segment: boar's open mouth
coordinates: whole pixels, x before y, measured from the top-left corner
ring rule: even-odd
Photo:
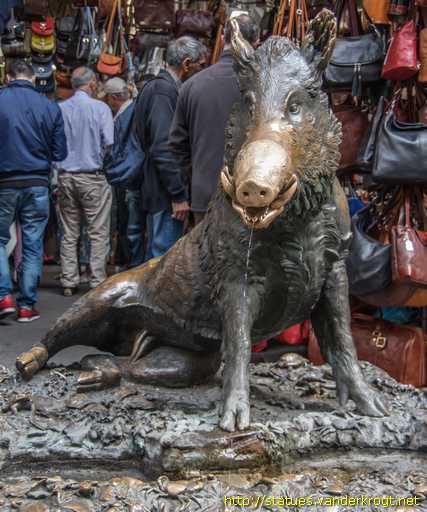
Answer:
[[[232,198],[232,206],[239,214],[248,227],[255,229],[263,229],[268,227],[272,222],[276,218],[283,212],[285,206],[294,195],[298,187],[298,181],[297,177],[294,173],[289,180],[284,185],[277,196],[268,206],[260,207],[250,207],[239,204],[235,198],[235,188],[231,177],[226,166],[221,172],[221,180],[224,190]]]

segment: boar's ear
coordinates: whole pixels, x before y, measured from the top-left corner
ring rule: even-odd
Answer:
[[[244,69],[250,64],[253,58],[255,52],[253,48],[243,37],[240,31],[239,25],[235,19],[230,20],[231,30],[231,44],[234,58],[239,67]]]
[[[310,23],[307,33],[302,43],[301,51],[308,63],[312,65],[320,74],[326,69],[334,47],[336,38],[336,23],[334,13],[324,8]]]

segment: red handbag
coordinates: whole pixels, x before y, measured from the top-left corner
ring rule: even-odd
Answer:
[[[38,35],[43,36],[49,36],[53,35],[54,31],[55,21],[53,17],[47,16],[44,21],[38,22],[35,21],[31,23],[31,28],[32,32]]]
[[[392,80],[399,81],[409,79],[417,73],[420,67],[417,56],[417,32],[415,22],[411,20],[404,23],[400,29],[395,34],[389,46],[382,70],[382,78],[386,80]]]

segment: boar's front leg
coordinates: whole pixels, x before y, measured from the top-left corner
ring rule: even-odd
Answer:
[[[224,363],[223,384],[223,405],[222,418],[220,424],[221,428],[228,431],[242,430],[248,427],[250,422],[249,381],[249,365],[251,354],[251,330],[256,314],[256,297],[249,295],[249,290],[237,285],[229,285],[222,297],[222,354]]]
[[[361,413],[370,416],[384,416],[387,412],[380,398],[365,381],[358,362],[353,342],[350,325],[351,316],[348,297],[348,281],[344,261],[340,260],[335,263],[325,284],[319,301],[311,317],[314,330],[318,340],[323,357],[328,361],[332,368],[336,382],[338,399],[341,406],[345,405],[349,397],[353,399]]]

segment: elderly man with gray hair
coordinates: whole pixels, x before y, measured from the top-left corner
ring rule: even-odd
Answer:
[[[167,68],[145,84],[138,98],[135,114],[136,118],[136,130],[140,143],[146,154],[142,195],[142,206],[148,213],[147,219],[148,229],[148,243],[146,259],[163,255],[182,236],[184,223],[189,210],[187,185],[177,161],[170,151],[168,142],[169,134],[177,102],[179,88],[184,81],[202,69],[206,55],[206,48],[198,41],[190,37],[184,36],[169,43],[166,54]]]
[[[112,193],[103,170],[103,162],[105,154],[114,141],[114,129],[112,113],[106,104],[93,98],[97,89],[97,81],[95,73],[87,67],[80,67],[74,70],[71,80],[74,94],[71,98],[61,103],[60,106],[64,120],[68,151],[67,159],[57,163],[59,195],[59,214],[63,229],[63,236],[60,249],[62,277],[61,282],[65,296],[71,296],[76,290],[79,283],[78,250],[81,222],[85,218],[90,245],[90,267],[91,273],[90,286],[95,287],[106,278],[106,268],[110,245],[110,221],[112,198]]]

